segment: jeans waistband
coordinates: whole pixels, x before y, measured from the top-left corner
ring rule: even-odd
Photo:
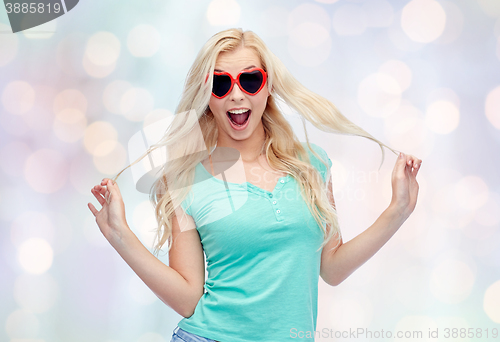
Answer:
[[[186,331],[177,326],[174,330],[174,333],[183,339],[184,339],[189,342],[218,342],[218,341],[200,336]]]

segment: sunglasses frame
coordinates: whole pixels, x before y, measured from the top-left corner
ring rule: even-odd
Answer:
[[[216,76],[225,75],[229,77],[231,81],[231,85],[229,89],[226,94],[222,96],[218,96],[212,92],[213,96],[219,99],[221,99],[227,96],[232,90],[234,86],[234,84],[237,84],[242,91],[247,94],[252,96],[258,94],[262,89],[265,85],[267,81],[267,74],[263,69],[259,68],[254,68],[248,69],[240,72],[235,79],[227,72],[214,72],[214,76]],[[255,93],[251,93],[245,90],[241,85],[239,81],[242,74],[249,73],[256,70],[259,70],[263,77],[261,86],[259,88]],[[208,75],[207,73],[206,82],[208,79]],[[213,89],[213,84],[212,87]]]

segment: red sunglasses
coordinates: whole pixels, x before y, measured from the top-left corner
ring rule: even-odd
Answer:
[[[236,83],[242,91],[250,95],[256,95],[264,86],[266,82],[267,76],[266,72],[260,68],[253,68],[240,72],[235,80],[228,72],[214,72],[212,94],[217,98],[223,98],[229,94],[233,88],[234,84]],[[209,79],[207,74],[206,81]]]

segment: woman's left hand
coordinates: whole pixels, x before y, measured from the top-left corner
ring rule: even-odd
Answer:
[[[410,155],[401,154],[397,160],[392,175],[392,198],[390,206],[394,207],[396,210],[406,218],[412,213],[416,205],[419,186],[417,182],[416,177],[421,165],[422,160]]]

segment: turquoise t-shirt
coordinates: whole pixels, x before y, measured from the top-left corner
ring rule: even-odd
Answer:
[[[177,326],[191,333],[222,342],[280,341],[296,341],[298,331],[314,333],[316,329],[318,286],[320,270],[321,250],[317,251],[323,241],[323,232],[310,212],[300,193],[300,186],[291,175],[281,177],[271,193],[247,182],[243,184],[227,183],[213,177],[200,162],[195,168],[195,181],[189,194],[182,204],[183,209],[194,219],[206,257],[208,274],[204,287],[206,291],[198,302],[193,315],[180,321]],[[327,164],[328,168],[308,150],[307,144],[303,143],[312,164],[319,172],[324,182],[332,164],[325,151],[317,145],[310,144]]]

